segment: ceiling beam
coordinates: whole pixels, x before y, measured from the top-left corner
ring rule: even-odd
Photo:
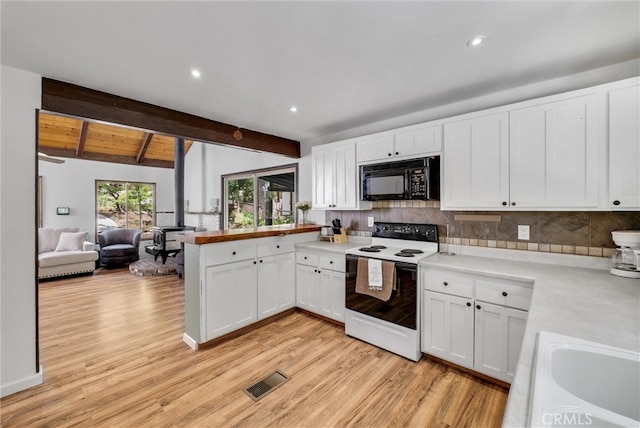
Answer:
[[[141,143],[136,160],[138,164],[143,160],[146,152],[153,137],[153,133],[145,133],[143,140]]]
[[[82,160],[88,160],[132,165],[141,166],[146,166],[174,169],[174,161],[169,161],[150,159],[144,159],[138,163],[135,157],[131,156],[113,155],[89,152],[85,152]],[[68,158],[76,158],[75,150],[71,149],[65,149],[46,147],[39,147],[39,151],[49,156]]]
[[[255,131],[181,112],[87,88],[43,77],[42,82],[42,109],[79,117],[125,125],[156,133],[213,143],[223,144],[260,151],[274,153],[296,158],[300,158],[300,142]]]
[[[81,158],[83,157],[84,153],[84,149],[86,141],[87,134],[88,132],[89,122],[85,121],[82,121],[82,124],[80,133],[77,144],[76,151],[76,157]]]

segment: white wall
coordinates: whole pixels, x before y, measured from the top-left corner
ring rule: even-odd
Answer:
[[[0,270],[0,396],[4,396],[38,384],[42,382],[42,371],[36,367],[36,294],[35,249],[36,233],[35,207],[36,187],[35,171],[36,159],[36,109],[40,107],[41,89],[41,76],[9,67],[1,66],[1,91],[0,196],[2,215],[0,219],[0,247],[2,256]]]
[[[66,159],[64,164],[55,164],[43,161],[39,161],[39,174],[42,178],[43,202],[43,227],[53,228],[62,227],[79,227],[81,231],[88,231],[90,242],[96,242],[95,231],[95,180],[109,180],[152,183],[156,183],[156,211],[174,211],[174,169],[118,164],[86,160]],[[70,207],[70,215],[56,215],[56,207]]]
[[[237,173],[246,171],[296,163],[297,159],[269,153],[259,153],[251,151],[218,145],[198,142],[194,142],[185,158],[185,199],[189,201],[189,211],[195,212],[204,211],[211,211],[212,207],[210,201],[213,197],[221,199],[221,176],[226,174]]]
[[[348,139],[402,127],[455,116],[509,104],[561,93],[638,76],[640,72],[640,59],[634,59],[625,62],[589,70],[579,73],[523,86],[473,98],[384,120],[333,134],[320,136],[303,142],[305,147],[300,149],[310,151],[311,146]]]

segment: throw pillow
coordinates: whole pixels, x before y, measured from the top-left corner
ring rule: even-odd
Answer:
[[[84,242],[87,236],[87,232],[80,232],[74,233],[66,232],[62,232],[59,241],[55,250],[56,252],[65,251],[82,251]]]
[[[57,245],[59,241],[60,235],[63,232],[79,232],[79,228],[75,227],[76,228],[39,228],[38,233],[38,253],[41,253],[55,251]]]

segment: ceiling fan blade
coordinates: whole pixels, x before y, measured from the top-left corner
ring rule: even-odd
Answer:
[[[65,160],[52,157],[40,152],[38,152],[38,159],[43,161],[59,164],[65,163]]]

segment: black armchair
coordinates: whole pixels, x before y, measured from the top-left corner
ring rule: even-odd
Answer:
[[[127,264],[139,260],[139,248],[142,232],[142,230],[136,229],[109,229],[103,231],[98,234],[98,239],[100,246],[100,264],[106,266]]]

